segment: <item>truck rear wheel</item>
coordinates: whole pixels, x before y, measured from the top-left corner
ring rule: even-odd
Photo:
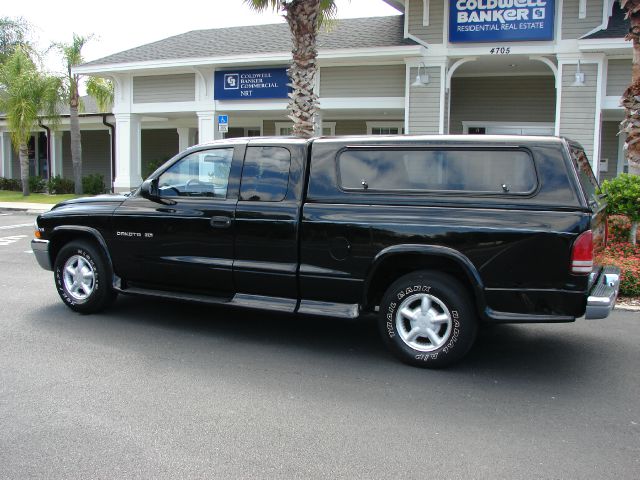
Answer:
[[[62,247],[56,258],[54,268],[54,278],[59,295],[66,305],[73,310],[82,313],[92,313],[100,311],[112,303],[117,294],[111,286],[111,270],[101,251],[91,243],[84,241],[73,241]]]
[[[384,294],[380,307],[379,325],[383,340],[394,355],[404,362],[416,366],[427,368],[439,368],[447,366],[460,359],[469,351],[476,337],[477,319],[469,294],[461,283],[451,276],[437,272],[421,271],[405,275],[393,283]]]

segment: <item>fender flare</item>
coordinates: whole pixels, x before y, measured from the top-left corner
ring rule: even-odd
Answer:
[[[412,254],[427,255],[433,257],[445,258],[456,263],[465,273],[474,290],[474,295],[477,301],[477,308],[479,312],[483,312],[486,306],[484,296],[484,284],[480,275],[474,264],[465,255],[458,251],[449,247],[434,245],[410,244],[403,244],[388,247],[380,251],[374,258],[365,280],[364,289],[363,305],[366,305],[368,301],[368,294],[372,281],[376,274],[381,264],[391,257]]]
[[[105,240],[101,233],[97,229],[90,227],[78,225],[62,225],[54,228],[49,241],[54,241],[57,235],[55,234],[62,232],[80,232],[91,235],[98,243],[104,254],[113,275],[115,275],[113,267],[113,263]],[[50,257],[51,265],[54,265],[55,259]]]

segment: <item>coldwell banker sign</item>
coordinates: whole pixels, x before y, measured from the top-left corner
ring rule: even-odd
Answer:
[[[500,42],[553,40],[554,22],[554,0],[450,0],[450,41],[454,43],[459,42]]]
[[[285,68],[270,68],[266,69],[241,70],[231,71],[215,71],[215,92],[214,96],[216,100],[237,100],[270,99],[288,98],[289,89],[287,86],[289,79]]]

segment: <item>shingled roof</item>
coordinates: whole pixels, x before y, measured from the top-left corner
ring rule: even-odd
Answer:
[[[583,39],[599,39],[622,38],[628,33],[629,28],[629,24],[628,20],[625,20],[625,12],[620,7],[619,2],[615,2],[613,5],[612,13],[606,28],[593,33],[587,36],[583,37]]]
[[[289,29],[287,23],[249,26],[192,31],[101,58],[84,64],[83,66],[90,66],[163,60],[195,58],[221,57],[256,54],[289,52],[291,48]],[[329,32],[322,32],[319,36],[319,49],[376,48],[409,45],[417,45],[412,41],[404,38],[404,16],[394,16],[376,17],[339,20]]]

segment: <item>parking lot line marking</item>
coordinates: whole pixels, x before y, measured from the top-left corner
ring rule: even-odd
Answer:
[[[27,235],[16,235],[14,236],[4,237],[0,237],[0,246],[6,246],[16,242],[24,238],[27,238]]]
[[[33,226],[33,223],[28,223],[24,224],[20,224],[12,225],[0,226],[0,230],[4,230],[20,228],[26,227]]]

